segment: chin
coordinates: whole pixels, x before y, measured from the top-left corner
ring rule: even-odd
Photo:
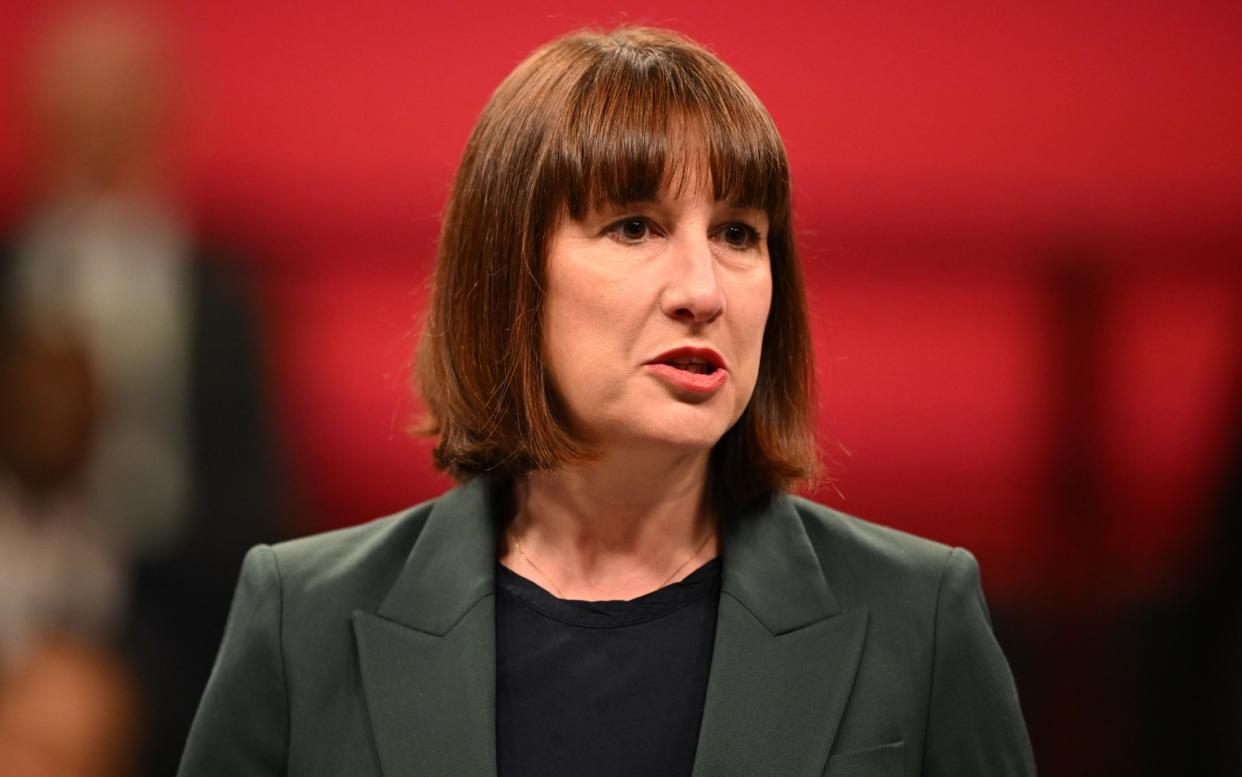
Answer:
[[[715,446],[731,425],[730,419],[711,413],[701,412],[702,407],[694,408],[679,408],[673,412],[652,414],[631,418],[622,435],[636,441],[640,440],[652,445],[688,452],[708,450]],[[700,412],[681,412],[685,409],[696,410]]]
[[[707,435],[687,431],[687,433],[679,435],[666,433],[658,437],[648,438],[668,448],[686,452],[709,450],[714,447],[722,435]]]

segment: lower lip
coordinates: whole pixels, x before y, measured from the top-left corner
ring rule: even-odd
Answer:
[[[719,367],[710,374],[696,373],[680,369],[663,363],[647,364],[647,369],[657,376],[676,387],[684,390],[701,394],[711,394],[716,392],[726,383],[728,376],[727,370]]]

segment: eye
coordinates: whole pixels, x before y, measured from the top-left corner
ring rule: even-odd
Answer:
[[[644,217],[629,217],[614,223],[607,228],[606,233],[614,239],[624,244],[638,244],[644,241],[652,230],[650,222]]]
[[[749,225],[742,222],[733,222],[723,226],[719,232],[726,244],[735,249],[743,251],[752,249],[757,246],[760,239],[758,231]]]

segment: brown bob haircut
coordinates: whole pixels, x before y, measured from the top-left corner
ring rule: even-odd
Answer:
[[[710,479],[714,497],[734,500],[790,488],[813,477],[818,470],[813,423],[813,369],[805,295],[792,226],[789,170],[783,143],[766,109],[736,73],[701,46],[673,32],[626,26],[609,33],[577,31],[537,49],[502,82],[485,107],[467,143],[444,213],[428,309],[416,361],[416,383],[427,412],[415,431],[437,437],[434,465],[460,481],[486,471],[512,475],[593,459],[597,454],[572,437],[543,359],[541,323],[546,242],[561,218],[580,220],[600,205],[624,206],[678,191],[697,172],[707,170],[715,199],[740,207],[764,209],[770,219],[768,246],[773,287],[756,386],[745,412],[712,451]]]

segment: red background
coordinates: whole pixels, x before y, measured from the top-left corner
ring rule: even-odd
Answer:
[[[1036,601],[1060,579],[1087,581],[1109,602],[1162,595],[1191,577],[1212,529],[1207,508],[1237,419],[1242,188],[1242,4],[1098,3],[1023,8],[981,3],[634,3],[583,7],[571,3],[245,2],[161,3],[173,23],[182,70],[179,163],[189,205],[204,229],[244,248],[261,299],[279,427],[301,505],[291,530],[299,533],[361,521],[432,496],[447,484],[429,471],[428,448],[402,431],[416,408],[407,388],[413,338],[444,196],[470,127],[494,87],[536,45],[580,25],[643,22],[679,29],[712,48],[747,80],[775,117],[791,157],[797,218],[815,313],[823,443],[836,483],[816,496],[854,514],[971,548],[980,558],[990,598],[1002,602]],[[47,8],[41,2],[9,2],[0,23],[0,110],[17,117],[23,56]],[[0,120],[0,218],[17,219],[29,172],[21,123]],[[1088,497],[1063,484],[1086,479]]]

